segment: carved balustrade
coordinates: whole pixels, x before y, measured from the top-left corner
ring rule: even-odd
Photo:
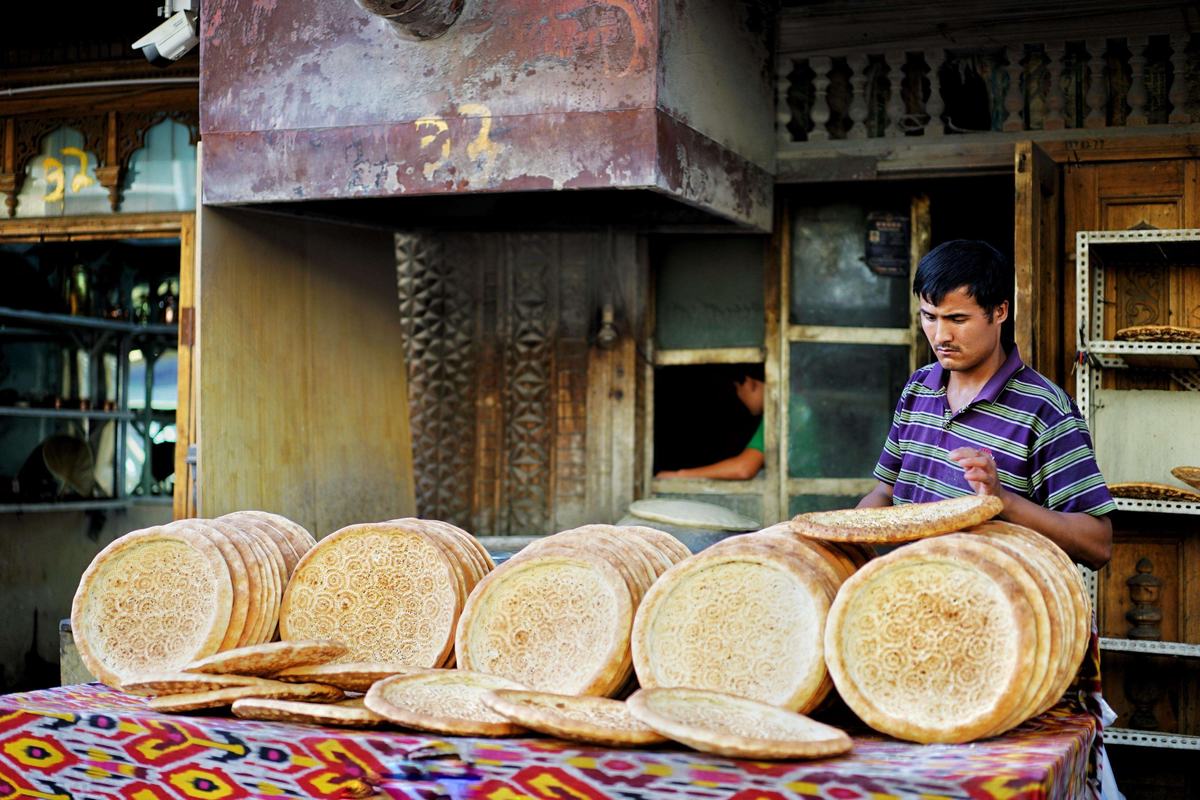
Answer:
[[[1189,33],[1159,35],[1055,40],[982,47],[898,49],[875,52],[781,56],[777,64],[777,139],[783,146],[832,140],[918,137],[937,138],[951,135],[1188,125],[1195,121],[1200,84],[1200,53],[1194,52]]]

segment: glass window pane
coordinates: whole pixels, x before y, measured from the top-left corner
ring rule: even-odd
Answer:
[[[795,324],[813,325],[908,328],[911,320],[909,295],[912,285],[907,277],[881,277],[872,272],[865,263],[868,209],[860,205],[843,203],[814,207],[800,207],[792,217],[791,269],[792,273],[791,321]]]
[[[895,345],[857,345],[804,342],[792,344],[788,427],[788,469],[791,477],[865,478],[870,476],[883,446],[897,401],[909,374],[909,352],[907,347]]]
[[[763,270],[766,240],[762,237],[701,237],[660,242],[653,258],[656,266],[656,340],[659,347],[668,349],[752,346],[762,346],[764,341]]]

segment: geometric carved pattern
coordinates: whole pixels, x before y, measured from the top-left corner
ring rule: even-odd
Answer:
[[[407,374],[417,510],[418,516],[445,520],[473,530],[472,497],[474,458],[476,359],[474,280],[476,264],[458,262],[448,263],[440,236],[397,232],[395,239],[398,291]]]
[[[508,323],[503,338],[505,374],[504,378],[505,438],[506,467],[503,494],[503,526],[509,534],[531,534],[548,532],[552,518],[550,509],[555,413],[552,397],[557,310],[556,264],[552,264],[547,245],[558,240],[552,234],[509,236],[507,268],[510,291],[507,306],[502,312]]]

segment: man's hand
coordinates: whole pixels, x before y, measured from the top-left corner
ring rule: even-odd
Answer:
[[[997,471],[995,459],[989,450],[969,447],[959,447],[948,454],[949,459],[963,468],[965,479],[977,495],[995,496],[1007,502],[1007,492],[1000,482]]]

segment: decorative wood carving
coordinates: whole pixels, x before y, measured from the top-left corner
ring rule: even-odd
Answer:
[[[1047,67],[1049,83],[1046,100],[1047,112],[1043,122],[1043,130],[1060,130],[1065,127],[1064,108],[1064,97],[1062,79],[1063,60],[1065,53],[1065,44],[1061,42],[1046,46]]]
[[[898,137],[903,135],[901,124],[905,111],[903,96],[903,68],[907,59],[903,51],[888,51],[885,55],[888,71],[887,76],[890,87],[886,108],[887,116],[887,125],[884,135],[888,137]]]
[[[1084,127],[1091,128],[1104,128],[1107,123],[1105,111],[1108,92],[1105,73],[1105,52],[1107,44],[1104,39],[1096,39],[1087,41],[1089,58],[1088,65],[1088,86],[1085,98],[1089,111],[1084,123]]]
[[[507,468],[503,483],[506,533],[541,533],[546,531],[550,518],[551,477],[553,473],[552,437],[549,424],[553,413],[551,376],[553,371],[556,272],[551,265],[545,236],[520,235],[509,238],[508,257],[510,288],[504,349],[505,378],[504,395]]]
[[[848,108],[848,115],[853,123],[847,133],[847,138],[854,139],[864,139],[868,137],[868,131],[865,124],[869,111],[865,95],[865,88],[868,78],[866,72],[868,64],[868,57],[864,54],[855,54],[847,57],[847,63],[852,72],[849,80],[851,88],[851,96]]]
[[[0,163],[0,192],[4,193],[8,216],[15,217],[17,197],[22,187],[29,162],[39,154],[45,136],[62,127],[69,127],[80,132],[84,140],[83,150],[95,154],[97,179],[108,190],[110,204],[114,211],[119,210],[120,190],[129,161],[135,151],[144,146],[146,132],[154,125],[169,118],[188,126],[190,142],[194,145],[199,139],[199,123],[197,110],[168,111],[119,113],[113,112],[90,115],[50,116],[22,116],[3,120],[3,159]]]
[[[782,144],[792,143],[792,137],[789,127],[792,120],[792,113],[789,103],[788,96],[791,85],[790,76],[794,66],[792,59],[787,57],[779,57],[776,62],[776,129],[777,141]]]
[[[1189,38],[1187,34],[1174,34],[1170,36],[1172,76],[1168,97],[1171,106],[1171,110],[1168,119],[1169,124],[1187,124],[1191,122],[1191,112],[1188,105],[1187,66],[1187,55],[1186,51]]]
[[[1136,565],[1136,574],[1127,579],[1126,583],[1133,606],[1125,615],[1131,626],[1127,633],[1127,638],[1143,640],[1162,640],[1161,626],[1163,615],[1160,605],[1160,592],[1163,582],[1153,574],[1153,564],[1148,558],[1141,558]]]
[[[924,107],[929,117],[924,129],[924,136],[942,136],[944,132],[944,124],[942,116],[945,110],[945,103],[941,93],[939,72],[944,59],[944,50],[938,49],[925,50],[924,56],[928,67],[928,78],[930,86],[929,96]]]
[[[464,527],[472,527],[472,480],[474,465],[474,437],[463,434],[474,429],[476,376],[474,265],[448,260],[439,236],[406,233],[394,237],[400,312],[407,369],[417,508],[419,516],[445,520]]]
[[[813,125],[812,129],[808,134],[808,141],[822,141],[830,138],[827,126],[831,115],[826,95],[830,82],[829,73],[832,67],[832,58],[821,56],[809,59],[809,64],[814,73],[814,101],[810,112]]]
[[[1146,114],[1146,106],[1149,98],[1146,86],[1144,73],[1146,62],[1145,52],[1148,40],[1144,37],[1129,37],[1128,46],[1130,52],[1129,61],[1131,74],[1130,83],[1126,98],[1131,110],[1124,121],[1127,126],[1143,126],[1148,124],[1148,118]]]
[[[1004,107],[1008,113],[1002,125],[1002,131],[1011,132],[1024,130],[1025,124],[1023,116],[1024,107],[1022,54],[1024,50],[1019,46],[1006,48],[1007,62],[1005,68],[1008,78],[1008,85],[1004,99]]]

